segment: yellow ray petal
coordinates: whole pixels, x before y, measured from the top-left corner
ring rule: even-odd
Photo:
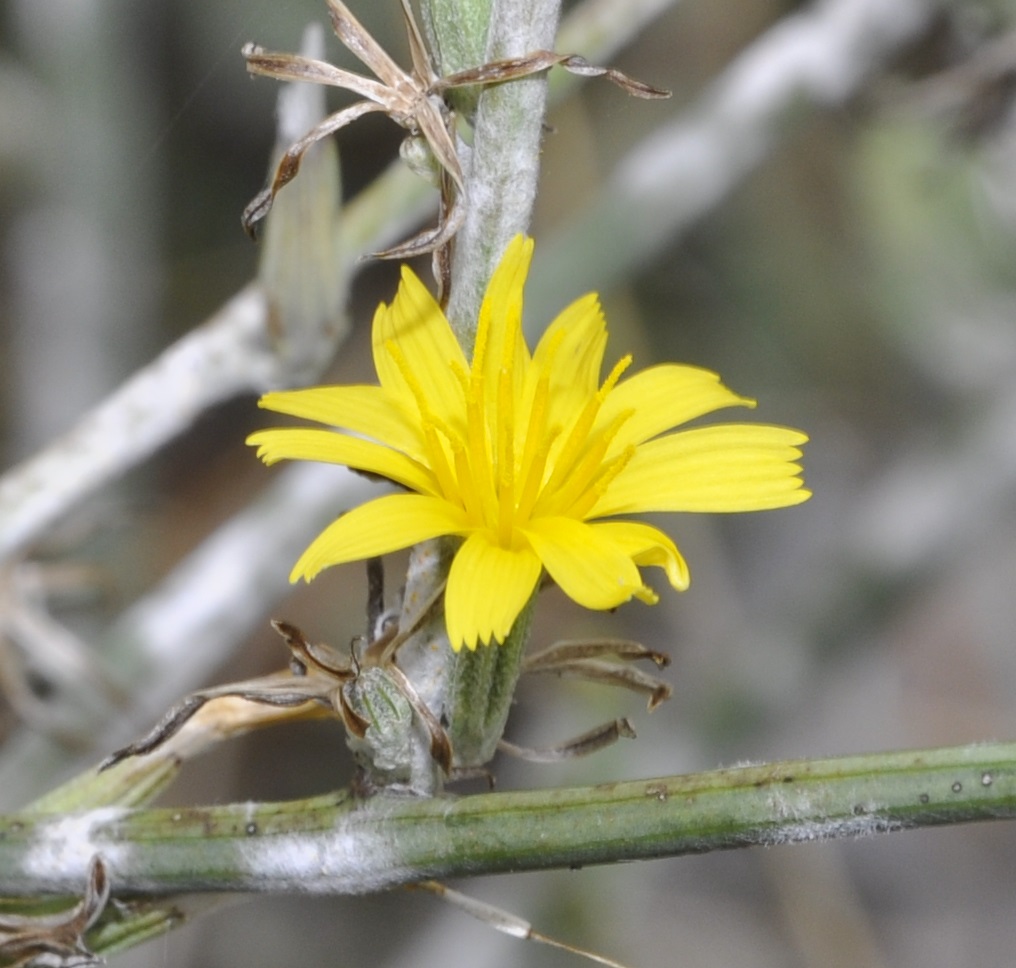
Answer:
[[[375,312],[372,323],[371,338],[374,367],[383,391],[410,413],[416,413],[415,399],[410,391],[400,370],[386,347],[386,343],[391,337],[393,328],[390,318],[392,308],[382,302]]]
[[[590,526],[615,544],[639,566],[655,566],[663,569],[672,587],[682,591],[688,588],[690,583],[690,572],[685,560],[672,540],[660,530],[644,523],[624,521],[595,522]]]
[[[560,517],[547,517],[533,520],[521,530],[550,575],[567,595],[582,606],[593,609],[609,609],[626,602],[634,595],[653,594],[644,586],[635,563],[622,545],[612,540],[609,532],[570,518]]]
[[[800,480],[800,447],[808,438],[798,431],[775,426],[726,424],[675,433],[643,443],[629,463],[608,486],[586,518],[645,511],[735,512],[776,508],[801,503],[810,496]]]
[[[374,361],[381,384],[411,413],[416,411],[416,399],[387,347],[394,342],[425,394],[431,411],[447,422],[458,422],[464,406],[461,385],[454,374],[456,368],[462,373],[468,367],[463,352],[444,314],[433,297],[416,275],[407,267],[403,267],[401,284],[395,299],[390,307],[380,309],[376,315],[372,335]]]
[[[607,337],[605,321],[597,294],[589,293],[573,302],[560,313],[544,332],[533,354],[534,369],[543,370],[550,362],[553,367],[553,385],[586,398],[596,392],[599,386],[602,363]],[[548,360],[548,350],[559,341],[551,361]]]
[[[622,427],[608,452],[608,460],[630,444],[638,444],[700,416],[724,408],[734,406],[755,407],[755,401],[738,395],[722,385],[717,374],[698,367],[674,364],[662,364],[639,372],[618,384],[608,396],[601,408],[595,429],[607,426],[617,416],[626,411],[633,411]]]
[[[315,421],[363,435],[401,451],[419,460],[425,453],[418,423],[405,412],[383,388],[374,386],[352,385],[348,386],[327,386],[267,393],[260,398],[258,405],[263,409]]]
[[[478,643],[504,642],[516,619],[531,596],[541,574],[540,561],[530,549],[524,548],[517,551],[504,549],[493,543],[489,532],[481,530],[472,533],[455,555],[449,575],[445,598],[446,625],[452,647],[457,651],[464,645],[474,650]]]
[[[349,511],[326,528],[303,553],[292,570],[290,581],[302,578],[310,582],[322,569],[338,564],[385,554],[440,535],[461,534],[468,530],[469,524],[462,510],[440,499],[416,494],[393,494],[374,499]]]
[[[269,465],[282,460],[309,460],[344,465],[357,470],[373,473],[424,494],[437,494],[437,483],[427,467],[396,451],[377,443],[337,432],[309,428],[281,429],[260,430],[247,437],[246,444],[257,447],[257,456]]]
[[[504,360],[510,357],[516,361],[514,374],[516,395],[522,391],[521,382],[529,363],[529,352],[523,337],[521,325],[523,305],[523,289],[533,254],[534,240],[518,234],[509,242],[501,259],[491,278],[481,305],[477,330],[478,346],[482,340],[485,344],[483,363],[484,382],[491,388],[498,386],[498,376]]]

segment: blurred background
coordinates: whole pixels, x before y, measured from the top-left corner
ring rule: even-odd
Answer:
[[[523,683],[507,732],[515,743],[547,746],[621,714],[633,719],[639,740],[554,767],[496,760],[500,789],[554,786],[698,771],[741,762],[969,743],[1016,735],[1016,114],[1016,10],[1010,2],[683,0],[666,4],[609,62],[675,94],[669,102],[635,102],[602,81],[572,85],[548,115],[527,323],[534,333],[583,290],[600,290],[611,331],[608,362],[633,349],[639,366],[664,358],[714,368],[734,390],[758,398],[757,419],[807,430],[806,479],[816,495],[806,506],[751,516],[660,518],[692,565],[692,589],[607,616],[583,613],[552,590],[539,603],[534,645],[584,636],[630,636],[671,655],[672,700],[648,717],[638,696],[550,679]],[[260,250],[240,230],[239,212],[263,185],[274,138],[276,82],[247,77],[239,49],[245,41],[295,51],[306,23],[325,20],[324,2],[252,0],[5,0],[0,8],[0,452],[8,468],[45,449],[134,373],[206,320],[256,277]],[[1009,965],[1016,935],[1011,908],[1016,831],[1003,824],[914,832],[867,840],[717,854],[598,869],[480,879],[455,886],[530,919],[538,929],[634,965],[789,967]],[[39,655],[85,664],[83,709],[127,717],[150,683],[108,690],[108,631],[189,566],[189,556],[276,480],[242,443],[265,420],[252,389],[211,406],[156,453],[45,527],[0,573],[4,808],[12,809],[109,752],[103,729],[76,725],[75,698]],[[249,898],[112,961],[120,966],[377,965],[576,965],[572,956],[505,938],[425,895],[400,892],[373,898]],[[243,633],[173,642],[177,692],[272,671],[286,658],[266,619],[286,616],[314,638],[342,644],[363,629],[366,580],[357,566],[339,568],[279,600],[293,557],[278,554],[276,598],[238,590]],[[338,725],[320,724],[277,728],[230,744],[189,765],[163,803],[205,803],[298,797],[344,785],[351,772]],[[372,307],[395,292],[396,265],[359,264],[348,303],[349,332],[324,380],[373,380],[367,348]],[[343,196],[354,199],[396,156],[402,132],[385,117],[368,116],[340,134]],[[350,4],[388,50],[408,63],[397,2]],[[205,579],[197,595],[245,574],[241,560]],[[165,701],[130,721],[131,737],[159,717]],[[173,617],[201,603],[176,601],[163,630],[173,640]],[[329,34],[328,59],[357,66]],[[393,595],[405,560],[394,555],[387,568]],[[52,735],[54,721],[77,736],[77,748]]]

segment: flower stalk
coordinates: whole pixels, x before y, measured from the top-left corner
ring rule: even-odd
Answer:
[[[447,318],[467,354],[472,350],[481,303],[497,262],[512,237],[528,230],[536,191],[540,138],[546,105],[547,75],[539,75],[481,91],[477,103],[471,149],[466,158],[467,204],[465,222],[455,240]],[[504,730],[528,635],[529,622],[518,619],[501,656],[488,656],[469,650],[452,652],[444,632],[444,615],[438,611],[403,647],[399,660],[411,676],[426,664],[431,674],[414,680],[431,709],[445,709],[448,733],[458,764],[488,763]],[[469,68],[496,58],[553,48],[561,0],[422,0],[423,21],[441,74]],[[422,598],[448,579],[451,540],[435,539],[412,551],[410,568],[412,584]],[[409,604],[403,608],[402,621],[409,619]]]
[[[451,654],[449,672],[450,686],[447,705],[449,739],[456,759],[463,764],[487,764],[493,759],[498,743],[504,732],[529,637],[532,612],[536,597],[534,593],[515,620],[506,639],[496,648],[465,650]]]

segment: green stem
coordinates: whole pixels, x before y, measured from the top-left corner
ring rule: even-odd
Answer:
[[[859,836],[926,826],[1016,818],[1016,742],[922,751],[896,752],[819,760],[797,760],[688,775],[558,790],[484,794],[457,799],[382,796],[358,801],[344,792],[288,803],[148,810],[105,809],[71,817],[0,817],[0,891],[6,893],[79,892],[89,860],[98,851],[108,860],[117,893],[140,892],[157,895],[196,891],[362,893],[434,878],[609,863],[742,847]]]
[[[528,642],[532,613],[536,598],[535,593],[513,625],[505,641],[495,646],[479,646],[474,652],[463,652],[451,657],[452,679],[449,699],[446,710],[449,722],[448,733],[452,745],[455,766],[464,768],[483,767],[493,759],[505,728],[521,669],[522,659]]]

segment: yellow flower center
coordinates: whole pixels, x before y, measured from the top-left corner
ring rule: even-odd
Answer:
[[[632,361],[630,355],[620,360],[600,387],[570,419],[566,438],[561,439],[563,428],[549,425],[554,391],[550,384],[564,332],[551,342],[527,401],[524,386],[530,359],[518,359],[513,330],[501,335],[500,358],[493,379],[487,359],[492,348],[490,316],[480,320],[470,372],[452,368],[462,391],[465,408],[464,426],[453,427],[440,420],[428,405],[426,392],[397,343],[388,340],[386,347],[411,392],[418,408],[429,465],[442,496],[462,507],[471,520],[486,530],[499,547],[512,550],[523,544],[518,528],[537,515],[562,515],[581,520],[634,454],[634,446],[606,461],[609,446],[632,411],[620,413],[606,426],[593,431],[602,404]]]

